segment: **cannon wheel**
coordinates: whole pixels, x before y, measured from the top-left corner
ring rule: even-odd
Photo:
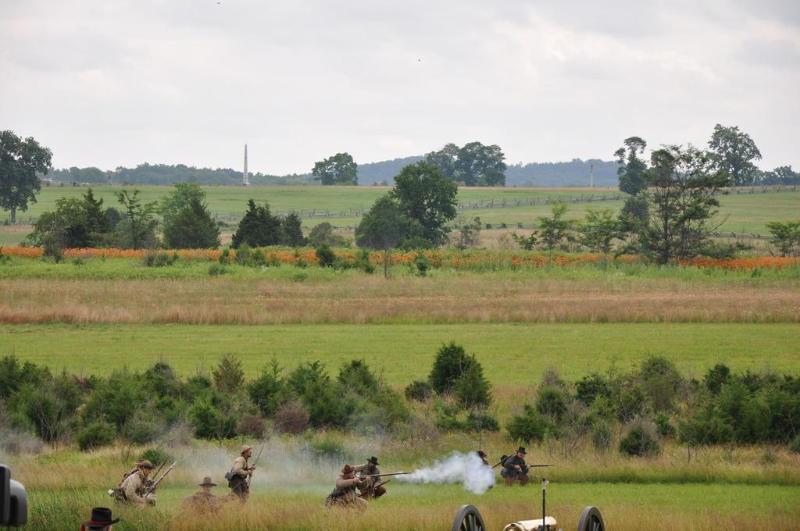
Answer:
[[[583,511],[580,518],[578,526],[578,531],[605,531],[605,525],[600,511],[595,506],[587,506]]]
[[[451,531],[485,531],[486,529],[484,522],[477,508],[471,505],[463,505],[455,515],[451,529]]]

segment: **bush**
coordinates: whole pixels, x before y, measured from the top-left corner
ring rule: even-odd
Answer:
[[[336,256],[333,250],[326,243],[316,248],[315,253],[320,267],[333,267],[336,262]]]
[[[468,367],[465,371],[454,383],[453,390],[456,398],[460,406],[464,408],[483,407],[488,407],[491,402],[491,386],[487,379],[484,377],[481,365],[473,358],[473,362]]]
[[[466,419],[466,426],[469,431],[475,432],[486,431],[495,432],[499,431],[499,423],[494,417],[484,412],[471,412]]]
[[[576,398],[584,404],[588,406],[592,404],[596,398],[601,396],[607,398],[611,396],[611,388],[608,379],[597,373],[593,373],[584,377],[576,383]]]
[[[567,410],[567,404],[565,395],[560,389],[552,387],[544,387],[539,392],[536,404],[537,411],[541,414],[552,418],[559,421]]]
[[[285,397],[286,391],[284,382],[279,376],[280,370],[275,362],[271,366],[264,369],[256,380],[252,381],[247,387],[249,396],[251,400],[258,408],[263,415],[269,417],[275,414],[279,406]]]
[[[628,434],[620,441],[619,450],[622,453],[631,456],[636,456],[641,457],[657,455],[660,451],[660,447],[656,439],[646,430],[641,426],[636,426],[630,430]]]
[[[85,426],[78,434],[77,441],[80,449],[84,451],[112,444],[116,437],[116,427],[110,423],[102,421],[95,421]]]
[[[194,433],[197,438],[206,439],[220,439],[229,438],[235,435],[235,420],[229,415],[224,415],[220,409],[204,399],[195,402],[189,412],[189,419],[194,429]]]
[[[456,382],[462,375],[466,373],[472,364],[477,363],[474,357],[467,354],[462,346],[456,344],[452,341],[450,344],[442,346],[437,353],[429,379],[434,390],[441,394],[451,392]]]
[[[800,454],[800,435],[798,435],[790,442],[789,446],[789,450],[794,453]]]
[[[373,274],[375,271],[375,267],[370,261],[370,254],[368,250],[364,249],[360,249],[356,256],[355,267],[360,270],[368,274]]]
[[[285,403],[278,407],[275,414],[275,428],[282,433],[295,434],[299,434],[304,432],[308,428],[310,419],[309,412],[300,400],[293,400]]]
[[[339,383],[344,387],[355,392],[363,397],[370,398],[376,396],[379,390],[379,383],[377,379],[371,371],[365,361],[361,360],[352,360],[351,362],[343,366],[340,370],[338,378]]]
[[[222,264],[216,263],[210,265],[208,269],[208,276],[220,276],[228,272],[227,268]]]
[[[405,388],[404,392],[406,399],[423,402],[429,400],[433,394],[433,388],[427,381],[414,381]]]
[[[308,445],[313,455],[320,459],[328,459],[336,461],[340,461],[344,460],[345,454],[345,449],[343,444],[338,440],[328,437],[327,437],[313,441]]]
[[[421,254],[417,254],[415,258],[413,263],[415,270],[415,274],[418,276],[423,277],[427,276],[427,274],[431,266],[428,260],[425,255]]]
[[[654,422],[655,422],[657,431],[661,437],[667,437],[674,436],[676,432],[675,427],[670,423],[670,419],[668,415],[660,411],[655,417]]]
[[[171,266],[179,259],[179,255],[176,253],[169,254],[164,252],[148,251],[144,256],[142,260],[143,265],[147,267],[160,267]]]
[[[607,451],[610,448],[613,437],[611,427],[607,421],[597,421],[592,425],[591,438],[593,446],[596,450],[603,452]]]
[[[266,431],[266,421],[261,417],[257,415],[247,414],[240,418],[236,426],[236,432],[240,435],[258,439],[262,439]]]
[[[515,441],[522,441],[529,444],[533,441],[542,441],[550,429],[550,423],[535,409],[531,405],[525,404],[523,415],[513,416],[507,427],[510,437]]]
[[[154,464],[157,467],[170,462],[174,461],[174,457],[172,455],[160,448],[150,448],[142,452],[138,457],[139,460],[147,460]]]
[[[244,370],[243,372],[241,361],[232,354],[224,354],[217,367],[212,372],[213,379],[215,387],[220,391],[224,393],[234,393],[244,386]]]

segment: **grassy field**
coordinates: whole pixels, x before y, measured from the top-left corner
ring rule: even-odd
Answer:
[[[351,359],[364,359],[391,384],[399,387],[428,375],[436,350],[444,343],[455,339],[478,357],[491,384],[520,390],[538,384],[543,370],[553,367],[570,381],[593,371],[603,371],[614,365],[626,369],[650,355],[662,355],[674,361],[684,375],[699,377],[715,363],[724,362],[735,370],[753,369],[796,372],[800,361],[800,324],[652,324],[595,324],[319,325],[229,326],[176,325],[0,325],[0,352],[69,372],[88,374],[107,374],[118,368],[144,369],[159,360],[167,362],[184,375],[212,368],[224,352],[238,354],[250,376],[275,357],[283,366],[292,368],[301,362],[322,360],[332,372]]]
[[[338,227],[355,227],[360,219],[350,214],[338,215],[344,211],[364,211],[389,188],[383,187],[264,186],[247,188],[226,186],[206,187],[209,208],[216,217],[233,224],[242,216],[249,198],[269,202],[274,212],[302,211],[306,228],[326,220]],[[800,191],[745,194],[733,194],[721,197],[720,230],[726,232],[768,234],[766,222],[796,219],[800,210]],[[462,204],[493,200],[497,205],[519,199],[559,199],[567,201],[571,207],[566,217],[573,219],[582,219],[588,209],[621,208],[622,201],[571,202],[574,198],[616,194],[616,190],[568,188],[561,189],[525,188],[460,188],[458,199]],[[528,227],[537,223],[537,217],[549,214],[551,206],[543,204],[530,206],[482,208],[465,210],[460,215],[466,218],[479,216],[482,222],[498,226],[505,223],[510,229],[520,224]],[[26,212],[18,214],[21,223],[55,207],[55,201],[61,197],[78,197],[85,193],[86,187],[43,187],[36,203]],[[30,230],[29,226],[16,227],[0,226],[0,245],[18,244]],[[170,186],[140,186],[144,201],[157,201],[171,190]],[[99,186],[93,188],[96,196],[102,198],[107,206],[117,206],[115,195],[122,187]],[[309,218],[308,213],[313,210],[333,212],[334,216]],[[222,239],[228,241],[230,230],[225,230]],[[0,223],[8,216],[3,212],[0,216]]]
[[[623,459],[614,454],[579,454],[566,459],[541,447],[531,449],[530,461],[549,463],[548,514],[556,516],[562,529],[574,529],[583,506],[594,505],[601,509],[609,529],[719,529],[720,524],[735,528],[756,513],[760,517],[746,527],[754,529],[791,529],[800,515],[800,477],[795,456],[778,453],[769,467],[758,464],[762,453],[748,449],[726,453],[719,450],[700,451],[688,465],[680,448],[668,449],[659,458],[643,460]],[[214,519],[214,529],[405,529],[438,530],[447,529],[457,508],[468,503],[480,508],[489,529],[500,529],[508,522],[537,517],[541,509],[537,480],[526,488],[498,486],[482,495],[468,493],[459,485],[410,485],[394,480],[387,496],[371,504],[365,513],[357,515],[323,509],[322,502],[344,457],[307,459],[307,440],[283,437],[268,441],[269,454],[254,477],[252,498],[244,510],[234,503]],[[29,457],[10,458],[16,475],[31,491],[31,529],[74,529],[91,506],[109,503],[105,491],[127,467],[131,459],[130,449],[122,447],[83,454],[60,450]],[[145,511],[117,506],[113,509],[123,517],[119,529],[207,529],[208,521],[180,509],[180,501],[192,492],[199,476],[210,475],[220,484],[214,492],[221,496],[227,492],[220,477],[235,453],[233,446],[204,445],[170,450],[180,465],[159,490],[157,508]],[[478,443],[463,436],[451,436],[436,446],[386,443],[374,438],[348,438],[347,460],[358,461],[362,454],[379,454],[387,470],[413,470],[449,453],[454,447],[462,450]],[[497,438],[482,442],[491,456],[507,450],[508,443]],[[43,467],[52,473],[41,474]]]
[[[145,267],[140,260],[94,258],[57,264],[39,259],[13,258],[0,265],[0,323],[161,323],[204,324],[417,323],[599,322],[800,322],[800,267],[753,271],[706,269],[691,267],[656,267],[633,264],[569,266],[481,272],[436,270],[423,278],[412,275],[406,266],[394,266],[391,280],[353,270],[341,271],[316,267],[302,269],[287,265],[265,268],[230,266],[224,276],[209,277],[209,262],[180,260],[170,267]]]

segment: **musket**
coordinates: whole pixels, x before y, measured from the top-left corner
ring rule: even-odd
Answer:
[[[177,462],[173,462],[163,473],[158,479],[154,480],[152,484],[145,490],[145,496],[153,493],[156,489],[160,483],[176,466]]]
[[[364,478],[381,477],[397,476],[402,475],[408,475],[412,473],[408,472],[394,472],[396,473],[375,474],[365,475],[363,476]]]
[[[263,451],[264,447],[263,443],[257,455],[253,462],[252,467],[255,467]],[[247,478],[247,484],[249,488],[252,478],[252,472]]]
[[[514,456],[504,456],[499,462],[492,466],[492,470],[493,469],[500,465],[506,463],[504,462],[508,460],[509,459]],[[552,465],[546,464],[532,464],[526,466],[529,468],[545,467],[549,467]]]

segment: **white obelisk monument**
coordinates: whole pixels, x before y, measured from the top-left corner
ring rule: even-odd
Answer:
[[[242,181],[243,186],[249,186],[250,184],[248,170],[247,146],[245,143],[244,150],[244,158],[243,179],[243,183]]]

